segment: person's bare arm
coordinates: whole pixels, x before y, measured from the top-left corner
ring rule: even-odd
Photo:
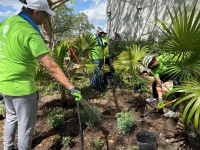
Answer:
[[[43,63],[43,64],[55,79],[56,79],[61,83],[68,89],[72,88],[73,87],[71,83],[70,83],[68,79],[65,75],[61,68],[59,66],[52,58],[48,53],[44,54],[43,54],[38,57],[38,60]]]

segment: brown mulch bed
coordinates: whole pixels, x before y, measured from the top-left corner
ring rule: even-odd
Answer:
[[[94,92],[87,93],[83,93],[83,96],[87,102],[91,105],[97,106],[102,114],[102,123],[90,128],[83,124],[84,148],[86,150],[92,149],[89,143],[92,140],[100,140],[104,141],[103,145],[102,150],[129,150],[137,145],[136,140],[136,135],[138,132],[146,130],[152,132],[156,135],[157,141],[157,150],[177,150],[178,148],[187,149],[191,149],[185,134],[182,125],[178,119],[166,118],[161,115],[156,111],[151,112],[145,117],[140,117],[153,109],[153,108],[148,105],[146,105],[145,100],[149,95],[143,95],[136,93],[132,90],[121,90],[109,89],[105,96],[101,97],[98,93]],[[81,146],[80,136],[79,131],[79,124],[77,114],[77,109],[75,103],[62,103],[60,100],[60,95],[57,94],[53,95],[41,96],[40,100],[37,123],[35,127],[35,133],[33,139],[32,150],[65,150],[69,149],[74,150],[80,150]],[[116,117],[115,116],[117,112],[125,111],[129,110],[134,115],[135,121],[135,126],[133,130],[129,133],[125,135],[120,135],[117,129]],[[47,123],[47,117],[50,112],[54,111],[56,107],[60,107],[65,108],[65,114],[66,125],[62,128],[58,129],[54,129],[50,127]],[[73,137],[73,145],[69,148],[65,148],[61,143],[61,138],[65,136],[69,136]],[[4,119],[0,119],[0,149],[2,149],[3,127]],[[156,102],[153,102],[151,105],[156,106]],[[72,97],[67,97],[68,101]],[[180,133],[177,132],[179,127]]]

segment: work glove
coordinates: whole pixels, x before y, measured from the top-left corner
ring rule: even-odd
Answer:
[[[160,102],[158,102],[157,107],[157,109],[162,109],[164,106],[164,102],[162,101]]]
[[[82,100],[82,96],[80,91],[74,88],[76,87],[72,86],[73,87],[69,89],[69,90],[71,94],[75,99],[75,100],[80,102]]]

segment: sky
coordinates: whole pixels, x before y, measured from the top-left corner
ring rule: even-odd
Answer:
[[[79,12],[83,12],[88,16],[89,22],[93,24],[96,27],[100,25],[104,27],[106,27],[106,6],[107,0],[75,0],[75,4],[72,6],[71,5],[67,3],[68,6],[73,7],[73,13],[78,14]],[[0,0],[0,22],[2,22],[6,17],[14,15],[21,11],[22,5],[18,0]]]

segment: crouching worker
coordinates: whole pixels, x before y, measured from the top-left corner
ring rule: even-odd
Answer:
[[[157,108],[159,109],[159,113],[163,114],[163,110],[162,108],[164,103],[163,100],[163,94],[162,83],[164,83],[170,80],[173,80],[173,87],[179,85],[180,85],[180,76],[171,74],[165,73],[167,69],[167,66],[173,64],[174,61],[171,59],[170,55],[164,54],[163,55],[157,56],[145,56],[142,61],[142,65],[146,68],[150,69],[150,73],[152,73],[154,78],[154,80],[152,84],[152,87],[153,97],[157,99]],[[176,117],[176,109],[171,107],[168,112],[163,115],[166,117]],[[173,95],[175,96],[173,97],[178,97],[180,96],[179,93],[177,93]]]

